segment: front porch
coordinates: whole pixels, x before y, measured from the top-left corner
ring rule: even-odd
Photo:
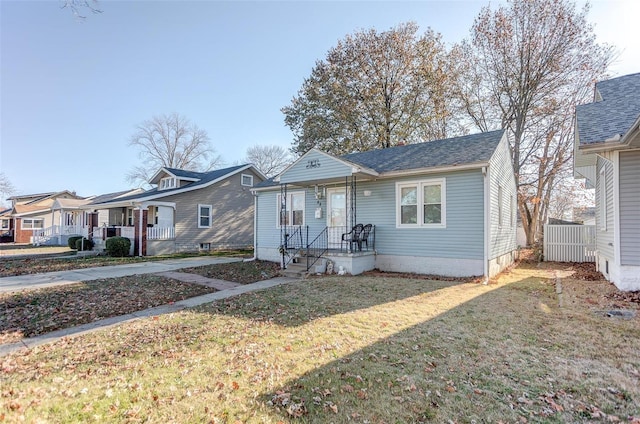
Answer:
[[[344,226],[327,226],[318,234],[310,233],[309,226],[286,227],[284,231],[283,245],[279,248],[280,262],[283,269],[294,269],[299,272],[310,273],[326,273],[328,265],[333,268],[332,273],[356,275],[375,268],[375,226],[371,224],[364,225],[356,224],[360,231]]]

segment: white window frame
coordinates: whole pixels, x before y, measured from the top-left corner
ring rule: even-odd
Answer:
[[[241,174],[241,185],[243,186],[252,187],[253,185],[253,175],[247,174]],[[245,178],[247,178],[249,179],[249,183],[247,184],[245,184]]]
[[[125,223],[124,221],[123,226],[128,226],[130,227],[135,225],[135,210],[132,208],[126,208],[125,219]]]
[[[165,178],[160,179],[159,190],[164,190],[174,188],[178,187],[177,186],[177,181],[175,177],[165,177]]]
[[[21,229],[26,230],[31,230],[36,229],[36,230],[40,229],[44,229],[44,219],[42,218],[23,218],[21,221]],[[34,224],[36,222],[40,222],[42,226],[38,227],[35,227]],[[26,221],[30,222],[31,227],[25,227],[25,224],[28,222]]]
[[[1,220],[0,221],[0,229],[4,230],[8,230],[10,227],[10,219],[3,219]]]
[[[212,224],[213,216],[212,217],[213,213],[212,205],[208,204],[198,204],[197,213],[197,218],[198,228],[211,228]],[[202,214],[202,208],[208,208],[209,212],[208,216],[209,224],[205,226],[201,225],[201,218],[205,217]]]
[[[281,195],[279,192],[276,196],[276,228],[280,228],[283,226],[295,226],[297,227],[304,226],[306,221],[306,195],[305,191],[297,191],[293,192],[288,192],[287,195],[287,204],[286,202],[287,209],[286,211],[288,224],[282,225],[280,221]],[[302,196],[302,223],[294,225],[292,224],[293,220],[293,212],[292,208],[293,204],[293,196]]]
[[[600,187],[599,193],[600,199],[600,218],[601,216],[600,229],[602,231],[607,231],[607,196],[606,171],[605,164],[599,173],[600,175],[599,183]]]
[[[410,181],[396,182],[396,228],[423,228],[427,229],[446,228],[446,178],[435,178],[433,179],[418,180]],[[441,223],[424,224],[424,186],[440,185],[441,189]],[[401,189],[408,187],[416,187],[417,191],[417,224],[403,224],[401,221],[402,216],[401,211]]]
[[[513,228],[514,226],[515,217],[514,200],[514,196],[511,196],[509,197],[510,201],[509,207],[510,215],[510,227]]]
[[[199,250],[204,251],[210,251],[211,249],[211,243],[199,243]]]

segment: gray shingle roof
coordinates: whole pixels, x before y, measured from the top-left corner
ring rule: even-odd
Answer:
[[[459,165],[488,161],[498,145],[504,132],[503,130],[494,131],[420,143],[344,155],[342,159],[370,168],[380,173],[417,169]]]
[[[576,113],[577,127],[580,144],[588,144],[602,142],[617,135],[623,136],[631,127],[640,115],[640,73],[636,73],[596,83],[596,89],[602,97],[602,101],[576,106]]]
[[[240,165],[203,173],[197,173],[190,171],[182,171],[192,175],[199,174],[199,177],[192,177],[195,178],[199,178],[199,180],[188,184],[178,188],[158,190],[157,187],[139,194],[117,198],[112,200],[111,202],[118,202],[142,199],[158,194],[162,194],[163,197],[171,195],[178,191],[195,188],[206,184],[219,178],[221,178],[233,173],[241,168],[246,167],[247,164]],[[172,173],[175,169],[171,169]],[[110,202],[102,202],[106,204]],[[174,175],[178,176],[175,172]]]
[[[340,157],[342,159],[372,169],[379,173],[383,173],[469,164],[489,161],[503,136],[504,130],[488,132],[426,142],[349,154]],[[255,188],[263,188],[277,185],[272,178],[257,184]]]
[[[194,178],[199,179],[204,177],[207,173],[198,172],[185,170],[174,168],[163,168],[166,170],[170,172],[177,177],[190,178]]]
[[[93,198],[91,200],[88,204],[93,204],[102,203],[114,200],[120,196],[122,196],[129,192],[134,191],[132,190],[124,190],[126,191],[122,191],[104,194],[96,196]]]

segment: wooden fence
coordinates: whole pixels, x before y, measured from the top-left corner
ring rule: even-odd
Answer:
[[[556,225],[544,224],[544,261],[572,262],[595,262],[595,256],[596,244],[595,240],[596,230],[595,225]]]

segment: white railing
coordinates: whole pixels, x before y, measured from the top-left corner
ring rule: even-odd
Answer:
[[[546,224],[544,227],[544,261],[572,262],[595,262],[595,258],[596,244],[595,240],[596,230],[595,225],[554,225]]]
[[[175,227],[147,227],[147,240],[169,240],[175,238]]]
[[[135,227],[126,227],[123,226],[119,227],[115,227],[120,229],[120,235],[121,237],[125,237],[133,240],[135,237]]]

